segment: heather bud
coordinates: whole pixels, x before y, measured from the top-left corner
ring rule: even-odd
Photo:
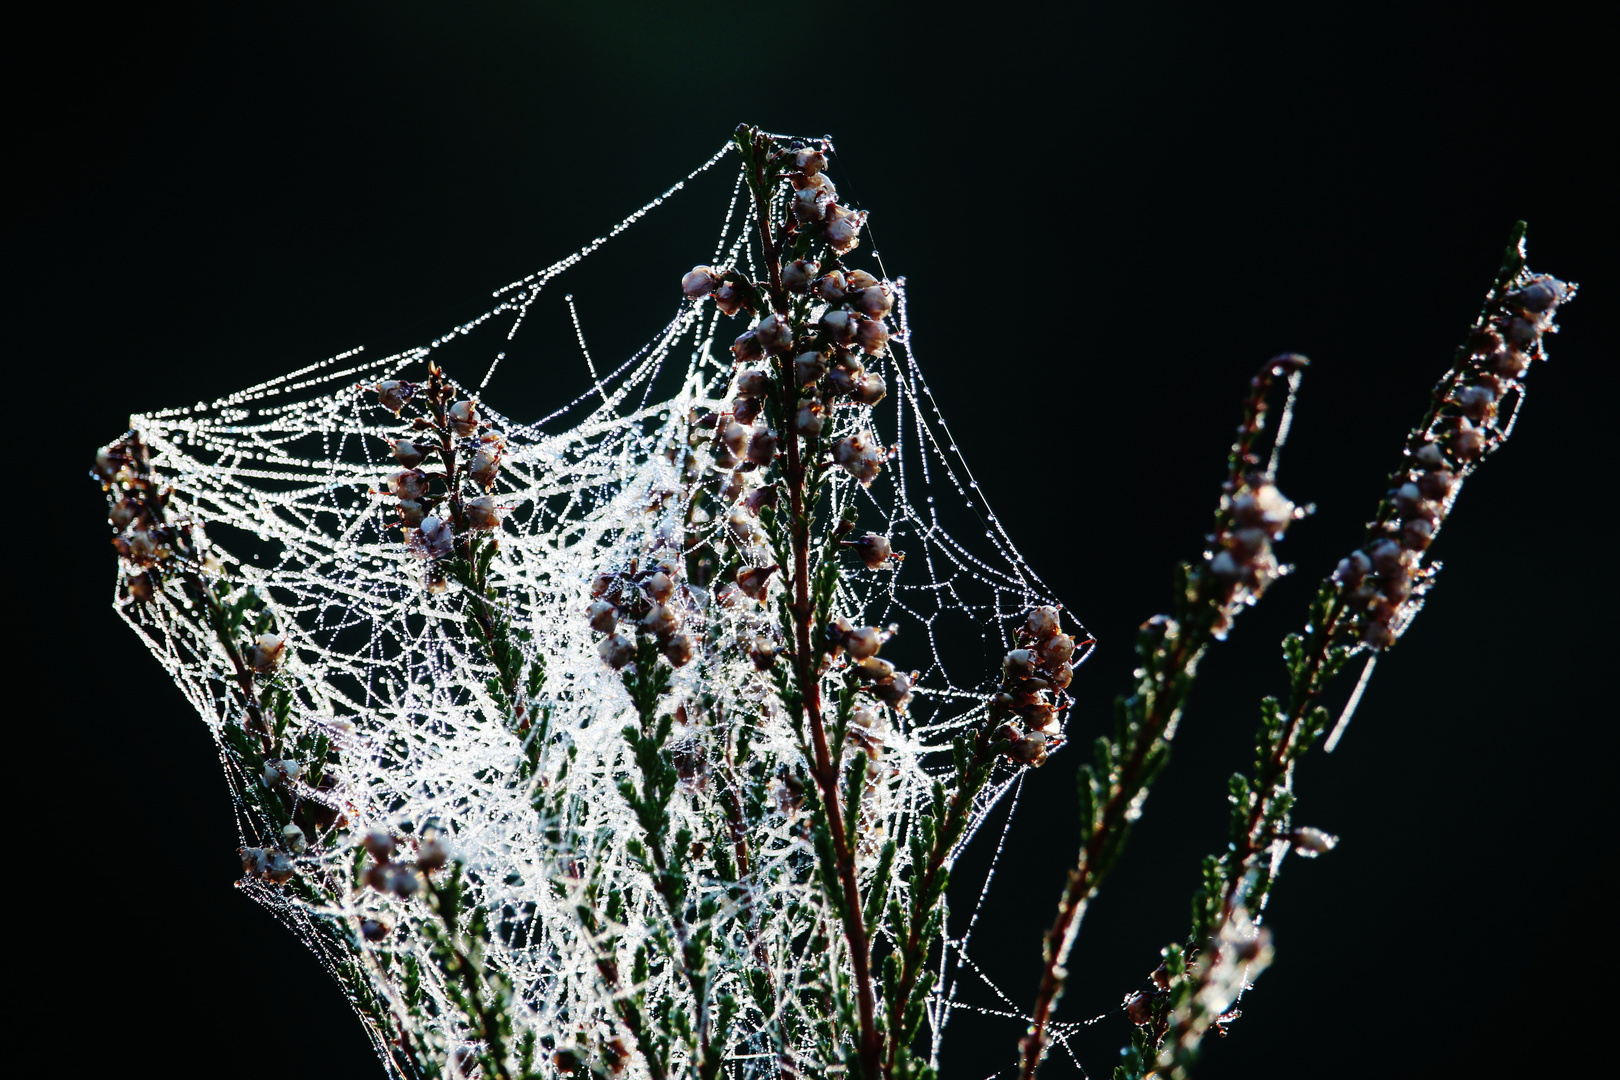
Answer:
[[[369,918],[363,918],[360,923],[361,933],[366,941],[376,943],[385,939],[389,932],[389,926],[375,919]]]
[[[1059,612],[1056,607],[1043,605],[1031,610],[1026,621],[1026,630],[1037,639],[1043,639],[1059,632],[1061,628]]]
[[[826,227],[824,235],[828,244],[840,255],[848,253],[859,245],[859,231],[864,223],[866,214],[859,212],[851,212],[835,204],[829,204],[825,210]]]
[[[862,289],[857,293],[850,294],[848,299],[855,310],[870,318],[880,319],[889,314],[893,306],[892,292],[885,285],[876,285]]]
[[[415,392],[416,386],[410,383],[396,380],[386,380],[379,383],[376,388],[381,406],[397,417]]]
[[[778,494],[776,486],[763,486],[752,491],[743,499],[741,506],[751,514],[758,514],[763,507],[776,505]]]
[[[866,353],[875,355],[881,353],[886,346],[889,336],[888,330],[882,322],[874,319],[863,319],[856,324],[855,341]]]
[[[763,358],[764,350],[753,329],[745,332],[736,339],[731,349],[736,360],[741,363],[748,363],[755,362]]]
[[[615,670],[623,668],[634,659],[636,651],[635,644],[630,638],[615,632],[602,640],[599,646],[599,654],[604,663]]]
[[[1043,641],[1040,646],[1043,665],[1050,666],[1070,661],[1075,649],[1075,641],[1070,635],[1060,632]]]
[[[1123,1007],[1131,1023],[1138,1026],[1142,1026],[1148,1024],[1152,1016],[1153,995],[1145,991],[1139,991],[1126,996]]]
[[[1404,523],[1402,527],[1402,545],[1410,551],[1424,551],[1432,541],[1434,533],[1434,526],[1430,521],[1418,519]]]
[[[396,461],[407,469],[413,469],[425,459],[427,452],[426,448],[419,446],[410,440],[402,439],[392,444],[392,455]]]
[[[1458,425],[1447,437],[1448,449],[1459,460],[1465,462],[1475,460],[1483,453],[1485,442],[1484,433],[1465,420],[1461,420]]]
[[[1004,658],[1003,671],[1004,678],[1027,678],[1033,676],[1037,659],[1035,651],[1028,649],[1015,649],[1008,652]]]
[[[886,395],[887,390],[885,380],[875,372],[863,375],[857,383],[851,396],[854,401],[860,404],[870,406],[879,403]]]
[[[1463,388],[1457,392],[1454,399],[1462,413],[1475,422],[1487,421],[1495,415],[1497,394],[1487,386],[1470,386]]]
[[[1048,672],[1048,679],[1054,688],[1061,690],[1066,688],[1072,681],[1074,670],[1071,662],[1064,662],[1051,667]]]
[[[737,377],[737,390],[739,394],[754,397],[764,396],[770,389],[770,376],[763,371],[752,369],[740,371]]]
[[[866,271],[856,270],[848,273],[846,280],[847,291],[852,294],[866,289],[878,286],[880,282],[876,277]]]
[[[854,660],[860,661],[876,655],[880,650],[882,643],[882,635],[874,627],[855,628],[845,637],[844,646]]]
[[[1293,844],[1294,854],[1312,858],[1332,850],[1338,842],[1339,838],[1320,829],[1312,827],[1300,827],[1289,832],[1288,839]]]
[[[748,597],[758,600],[763,599],[766,593],[769,577],[779,568],[774,565],[766,567],[752,567],[740,568],[736,576],[736,585]]]
[[[387,481],[391,492],[402,499],[421,499],[428,494],[429,480],[425,473],[418,469],[406,469],[390,474]]]
[[[800,387],[810,386],[819,380],[827,370],[825,358],[818,352],[805,352],[796,357],[794,363],[795,384]]]
[[[302,766],[298,761],[290,759],[272,759],[265,762],[262,772],[262,778],[266,788],[274,788],[298,779],[302,772]]]
[[[680,624],[679,616],[669,605],[660,603],[653,606],[642,620],[642,626],[647,632],[656,636],[663,636],[674,632]]]
[[[1496,351],[1488,358],[1489,367],[1497,375],[1508,378],[1517,378],[1523,375],[1530,363],[1529,355],[1515,349],[1504,348]]]
[[[758,512],[739,505],[728,517],[727,524],[738,540],[745,544],[753,544],[763,540],[763,534],[751,514]]]
[[[499,468],[500,455],[499,451],[481,447],[474,455],[468,467],[468,476],[486,491],[493,487]]]
[[[1338,564],[1335,575],[1340,581],[1352,586],[1358,584],[1372,568],[1372,561],[1363,551],[1356,550]]]
[[[750,434],[750,429],[733,420],[726,422],[719,432],[718,440],[720,447],[735,457],[740,458],[747,444]]]
[[[605,600],[596,600],[590,606],[588,610],[589,621],[592,628],[600,633],[611,633],[616,629],[619,615],[617,607],[613,604]]]
[[[835,305],[841,303],[845,298],[848,290],[847,279],[841,271],[834,271],[813,282],[813,287],[816,293],[829,304]]]
[[[822,221],[827,215],[828,205],[823,190],[815,186],[809,186],[795,192],[792,208],[795,219],[801,224],[806,225]]]
[[[1443,499],[1450,493],[1455,481],[1454,475],[1448,470],[1442,468],[1418,474],[1416,483],[1419,491],[1426,499],[1439,500]]]
[[[753,329],[761,348],[768,353],[779,353],[787,348],[791,340],[791,330],[786,320],[775,314],[771,314],[762,319]]]
[[[247,648],[245,658],[248,664],[253,670],[262,674],[270,674],[276,671],[281,664],[288,641],[287,635],[266,633],[258,636]]]
[[[424,870],[433,870],[441,868],[449,861],[451,854],[447,836],[442,829],[428,828],[423,831],[417,850],[416,864]]]
[[[494,498],[490,496],[483,496],[465,502],[465,514],[468,526],[475,531],[490,531],[499,528],[505,512],[502,508],[496,506]]]
[[[800,172],[808,176],[813,176],[820,173],[826,167],[826,160],[824,154],[819,150],[806,148],[795,151],[793,157],[794,167]]]
[[[828,383],[835,394],[851,395],[858,389],[865,374],[864,366],[859,359],[852,355],[841,356],[828,373]]]
[[[1395,573],[1381,579],[1378,585],[1379,594],[1379,602],[1388,604],[1392,607],[1388,618],[1393,618],[1393,607],[1406,600],[1412,593],[1412,581],[1409,574],[1404,572]]]
[[[678,633],[673,635],[663,647],[663,654],[675,668],[683,666],[692,659],[694,652],[693,639],[687,633]]]
[[[747,453],[748,460],[759,466],[768,466],[777,454],[779,440],[776,433],[767,429],[756,429],[749,442]]]
[[[1390,627],[1382,622],[1370,621],[1363,630],[1362,641],[1374,649],[1384,649],[1393,644],[1395,637]]]
[[[1042,732],[1037,731],[1017,736],[1012,740],[1007,752],[1009,757],[1016,762],[1036,769],[1044,764],[1048,757],[1047,738]]]
[[[643,588],[647,595],[653,602],[661,604],[667,602],[674,593],[675,585],[671,575],[662,571],[658,571],[649,576],[643,584]]]
[[[855,664],[856,673],[862,678],[869,681],[878,681],[890,679],[895,676],[895,670],[893,664],[875,656],[869,656]]]
[[[387,877],[387,890],[402,899],[410,897],[420,890],[421,884],[417,873],[414,868],[396,864],[390,868]]]
[[[743,395],[734,398],[732,413],[737,422],[744,425],[752,425],[763,411],[763,399],[756,397]]]
[[[774,665],[775,661],[781,650],[768,636],[760,635],[755,638],[749,650],[749,656],[756,669],[760,671],[767,671]]]
[[[94,467],[94,474],[106,485],[111,483],[126,467],[123,457],[110,448],[104,447],[96,452]]]
[[[844,468],[849,475],[865,486],[870,484],[879,473],[884,454],[875,444],[870,435],[857,434],[838,440],[833,447],[833,458],[835,463]]]
[[[292,878],[294,870],[292,862],[284,853],[273,849],[254,847],[243,847],[238,849],[243,865],[244,873],[281,885]]]
[[[799,258],[783,268],[781,276],[783,286],[790,292],[802,294],[809,292],[810,283],[819,272],[819,263]]]
[[[295,824],[288,824],[282,830],[283,844],[294,854],[301,854],[307,850],[307,837],[301,828]]]
[[[717,307],[726,315],[731,316],[750,304],[750,291],[736,282],[727,281],[721,283],[713,292]]]
[[[681,284],[683,295],[688,299],[697,300],[711,293],[720,284],[719,277],[711,267],[699,265],[682,277]]]
[[[449,555],[453,547],[453,533],[450,523],[436,516],[430,515],[422,519],[418,532],[422,553],[431,560]]]
[[[886,704],[903,713],[908,707],[911,697],[911,691],[916,673],[896,672],[892,677],[875,683],[871,688],[872,693]],[[872,662],[868,660],[862,664]]]
[[[1503,335],[1508,344],[1516,349],[1527,350],[1533,347],[1541,337],[1541,331],[1536,321],[1522,317],[1515,317],[1508,320],[1503,329]]]
[[[1555,307],[1564,300],[1567,290],[1566,284],[1552,277],[1539,277],[1532,281],[1519,291],[1509,295],[1508,300],[1526,311],[1538,313],[1544,312]]]
[[[136,500],[129,498],[122,498],[110,508],[108,519],[114,529],[121,532],[140,516],[140,505]]]
[[[1263,483],[1235,496],[1232,506],[1233,516],[1240,522],[1246,525],[1265,527],[1276,535],[1293,520],[1294,505],[1282,495],[1275,485]]]
[[[373,829],[368,831],[362,842],[368,854],[379,863],[387,862],[392,856],[395,850],[395,843],[391,834],[381,829]]]
[[[867,569],[875,570],[884,567],[893,555],[892,547],[888,539],[875,533],[868,532],[849,544]]]
[[[1381,577],[1391,577],[1405,572],[1405,558],[1399,545],[1388,539],[1381,539],[1373,544],[1368,552],[1373,567]]]
[[[1408,482],[1396,490],[1393,495],[1393,501],[1396,508],[1403,517],[1410,517],[1418,513],[1424,501],[1420,490],[1416,484]]]
[[[476,404],[470,400],[463,400],[452,403],[447,412],[447,419],[454,433],[461,437],[468,437],[474,434],[477,428]]]
[[[1247,560],[1252,560],[1268,550],[1270,543],[1270,536],[1265,529],[1257,526],[1249,526],[1233,530],[1228,539],[1228,547],[1235,557]]]
[[[796,410],[793,427],[795,433],[807,436],[818,436],[822,430],[824,423],[824,419],[820,403],[811,399],[802,401]]]
[[[824,314],[820,322],[820,330],[824,337],[835,344],[847,345],[856,339],[858,317],[847,311],[841,310],[830,310]]]
[[[1414,453],[1413,458],[1416,464],[1426,469],[1444,469],[1447,464],[1445,457],[1439,445],[1435,443],[1430,442],[1425,444]]]

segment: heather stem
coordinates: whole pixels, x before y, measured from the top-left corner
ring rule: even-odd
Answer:
[[[1238,611],[1236,587],[1213,573],[1214,562],[1183,570],[1173,617],[1158,616],[1142,626],[1136,648],[1141,664],[1135,693],[1116,702],[1118,725],[1115,740],[1099,739],[1097,771],[1082,769],[1081,785],[1088,811],[1082,814],[1084,837],[1076,867],[1071,870],[1043,947],[1043,971],[1027,1034],[1020,1041],[1020,1077],[1033,1078],[1049,1042],[1047,1029],[1067,975],[1065,966],[1087,906],[1122,849],[1132,823],[1139,817],[1152,781],[1168,759],[1169,747],[1202,655]],[[1234,513],[1238,497],[1270,486],[1276,454],[1262,472],[1258,447],[1267,412],[1267,396],[1275,379],[1287,372],[1291,404],[1305,360],[1287,355],[1271,360],[1251,382],[1243,419],[1229,458],[1229,471],[1211,540],[1212,550],[1223,550],[1238,523]],[[1251,586],[1256,597],[1264,582]],[[1095,795],[1106,793],[1099,806]]]
[[[806,506],[807,469],[801,455],[800,434],[790,430],[786,443],[785,476],[789,497],[793,600],[790,607],[794,632],[794,675],[808,723],[813,758],[811,770],[821,794],[842,894],[842,924],[854,972],[860,1026],[858,1056],[864,1077],[876,1078],[882,1056],[882,1039],[877,1027],[870,963],[870,939],[864,923],[855,859],[849,844],[838,787],[837,766],[832,757],[824,725],[819,676],[811,633],[815,610],[809,592],[810,522],[811,508]],[[748,129],[740,127],[737,137],[745,156],[745,170],[755,206],[758,235],[767,272],[772,307],[785,321],[793,316],[781,278],[780,253],[772,238],[766,170],[767,139]],[[791,419],[796,409],[791,362],[784,357],[779,364],[783,416]]]

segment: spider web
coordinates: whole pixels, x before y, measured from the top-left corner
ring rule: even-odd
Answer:
[[[408,839],[430,823],[447,832],[474,902],[490,914],[488,966],[511,983],[515,1025],[558,1041],[609,1030],[609,996],[576,912],[584,875],[625,897],[619,964],[624,972],[661,903],[624,847],[637,822],[617,787],[638,773],[620,731],[636,715],[619,676],[602,663],[586,615],[594,576],[648,563],[660,550],[737,549],[745,562],[769,562],[736,513],[714,512],[712,448],[693,435],[693,417],[729,407],[735,366],[725,345],[750,321],[681,301],[673,285],[684,266],[668,266],[672,316],[631,355],[608,368],[592,354],[574,294],[558,295],[587,258],[716,170],[730,146],[586,247],[494,293],[494,307],[423,345],[374,359],[359,348],[213,401],[132,416],[169,496],[169,516],[206,532],[204,576],[260,596],[291,643],[275,684],[292,695],[287,742],[324,738],[336,753],[320,785],[290,780],[296,798],[318,803],[337,831],[294,857],[299,875],[286,888],[245,876],[240,886],[288,925],[350,990],[363,1019],[368,1002],[446,1050],[466,1043],[447,986],[427,958],[424,905],[357,884],[356,843],[374,828]],[[983,719],[1006,652],[1031,606],[1056,602],[1014,547],[959,454],[917,363],[900,280],[888,351],[870,363],[890,389],[877,406],[843,405],[831,419],[833,436],[874,430],[893,455],[870,488],[836,473],[827,520],[853,505],[861,527],[887,536],[905,559],[878,570],[847,567],[833,608],[856,624],[897,629],[883,656],[919,672],[909,711],[885,709],[868,742],[881,751],[858,853],[865,888],[885,837],[899,841],[889,895],[905,902],[909,838],[936,776],[949,774],[949,739]],[[398,525],[396,501],[380,492],[393,468],[387,440],[409,435],[367,389],[383,379],[422,379],[429,359],[442,365],[506,446],[494,497],[508,512],[489,574],[529,662],[543,662],[547,680],[533,707],[548,718],[547,741],[534,776],[524,776],[525,743],[486,686],[495,669],[467,630],[462,587],[434,593]],[[686,706],[672,742],[691,764],[672,811],[702,842],[716,839],[716,799],[765,782],[775,794],[801,754],[768,682],[738,649],[714,647],[675,674],[671,700]],[[779,1015],[801,1008],[793,991],[823,959],[801,943],[814,919],[812,848],[791,805],[770,804],[752,828],[758,864],[740,890],[695,863],[688,895],[710,901],[719,993],[745,974],[762,941],[774,961]],[[207,722],[220,749],[244,846],[285,846],[250,794],[265,780],[244,770],[225,733],[243,721],[227,652],[189,615],[178,588],[135,604],[122,580],[114,602]],[[514,343],[546,321],[569,322],[583,364],[570,363],[579,394],[561,408],[530,422],[496,411],[484,394]],[[685,617],[719,644],[772,633],[768,606],[720,604],[714,587],[682,589]],[[964,966],[972,916],[946,919],[928,1014],[935,1062]],[[746,192],[739,172],[720,221],[714,264],[752,266]],[[741,1014],[729,1051],[736,1075],[779,1074],[758,1010]],[[997,803],[1015,801],[1021,771],[1003,762],[976,802],[970,839]],[[680,1011],[693,1007],[684,985],[665,972],[642,989]],[[421,1002],[405,1001],[398,969],[406,957],[422,957]],[[393,1072],[404,1072],[390,1033],[368,1018],[374,1044]],[[536,792],[570,808],[566,830],[536,811]],[[755,772],[734,768],[735,733],[748,730]],[[387,930],[381,941],[366,940],[362,919]]]

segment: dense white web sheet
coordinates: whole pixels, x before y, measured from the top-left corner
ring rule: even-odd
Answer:
[[[431,821],[448,830],[478,902],[491,913],[490,965],[514,984],[519,1025],[559,1039],[605,1023],[605,991],[576,917],[572,854],[628,897],[621,969],[643,934],[641,914],[657,904],[623,850],[636,825],[617,784],[636,771],[619,730],[634,714],[618,676],[603,665],[585,615],[593,577],[733,527],[698,495],[711,452],[689,438],[692,415],[720,407],[732,392],[730,341],[748,322],[679,301],[679,265],[669,266],[671,316],[634,354],[613,365],[587,348],[591,306],[558,288],[573,268],[723,159],[725,150],[585,248],[495,292],[495,306],[423,346],[372,360],[359,348],[208,403],[131,417],[151,449],[153,470],[172,491],[169,515],[207,530],[210,577],[257,590],[292,643],[276,683],[293,692],[289,741],[323,735],[338,752],[326,787],[292,781],[298,796],[327,806],[345,831],[296,858],[303,876],[335,883],[336,897],[244,879],[243,887],[277,914],[347,982],[362,977],[401,1022],[433,1026],[440,1046],[461,1040],[442,984],[425,975],[431,1009],[411,1021],[397,986],[400,958],[421,951],[421,902],[354,886],[354,841],[375,827],[408,837]],[[840,408],[834,434],[871,427],[896,453],[870,489],[837,474],[834,510],[855,504],[861,527],[887,535],[906,560],[887,569],[849,569],[835,608],[856,623],[898,628],[884,655],[920,672],[909,713],[884,716],[881,782],[868,800],[874,823],[860,849],[868,878],[883,836],[901,840],[891,888],[905,889],[906,838],[953,736],[981,717],[1016,629],[1032,606],[1056,602],[1013,546],[957,451],[913,355],[901,281],[889,352],[871,363],[891,390],[878,406]],[[490,573],[530,659],[544,660],[547,681],[536,707],[551,717],[538,777],[522,777],[523,742],[485,685],[494,669],[466,631],[466,598],[457,584],[433,594],[397,525],[397,502],[380,493],[394,465],[386,440],[409,433],[365,388],[390,377],[419,380],[436,357],[507,446],[494,495],[509,511]],[[727,764],[738,726],[747,728],[770,782],[800,755],[764,678],[738,654],[716,651],[677,673],[673,699],[690,707],[676,734],[703,764],[677,797],[679,818],[706,840],[717,795],[752,782]],[[232,786],[244,845],[281,843],[246,792],[262,780],[239,769],[222,729],[241,722],[226,652],[182,612],[178,589],[136,605],[121,588],[117,604],[213,729]],[[717,898],[715,945],[745,968],[751,911],[780,913],[764,932],[784,987],[818,958],[794,943],[810,915],[780,915],[809,893],[809,845],[792,816],[773,807],[757,827],[759,863],[743,902],[710,874],[694,873],[692,894]],[[549,360],[551,371],[572,371],[580,393],[567,406],[531,422],[500,413],[484,395],[517,335],[540,319],[572,320],[581,356]],[[765,608],[723,608],[694,584],[687,603],[717,642],[771,631]],[[971,920],[953,917],[930,1013],[936,1057]],[[748,267],[750,233],[739,182],[723,216],[713,262]],[[734,1054],[743,1073],[774,1076],[777,1066],[745,1014]],[[970,837],[998,801],[1015,797],[1021,773],[1004,764],[980,797]],[[563,835],[533,807],[537,783],[572,808]],[[683,987],[666,976],[646,989],[682,1008]],[[380,943],[362,940],[362,918],[392,928]],[[372,1027],[381,1056],[395,1062],[385,1033]]]

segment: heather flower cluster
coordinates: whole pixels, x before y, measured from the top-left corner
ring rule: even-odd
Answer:
[[[454,553],[458,536],[497,531],[506,512],[488,492],[495,486],[505,442],[480,419],[474,399],[451,400],[453,392],[435,364],[426,386],[400,380],[382,380],[372,388],[382,408],[397,417],[421,392],[423,407],[410,423],[410,435],[388,441],[393,459],[402,467],[386,476],[386,493],[397,500],[399,520],[410,550],[425,563],[425,581],[431,592],[443,592],[447,585],[444,564]],[[439,468],[421,468],[431,458],[438,458]]]
[[[1416,613],[1435,572],[1421,562],[1449,513],[1463,478],[1492,450],[1508,437],[1531,362],[1545,357],[1544,336],[1552,330],[1556,309],[1572,295],[1571,287],[1552,276],[1533,276],[1497,300],[1464,346],[1462,362],[1437,392],[1438,404],[1429,423],[1415,434],[1406,449],[1406,463],[1368,535],[1367,542],[1340,562],[1334,578],[1348,590],[1347,601],[1364,645],[1381,650],[1392,646]]]
[[[1065,692],[1075,675],[1071,661],[1077,647],[1073,637],[1062,631],[1059,608],[1042,605],[1031,611],[1019,634],[1019,647],[1009,651],[1003,662],[1003,685],[991,704],[991,718],[1012,717],[1003,721],[996,735],[1006,743],[1005,754],[1015,762],[1037,768],[1046,762],[1049,752],[1061,744],[1061,716],[1069,701]]]

